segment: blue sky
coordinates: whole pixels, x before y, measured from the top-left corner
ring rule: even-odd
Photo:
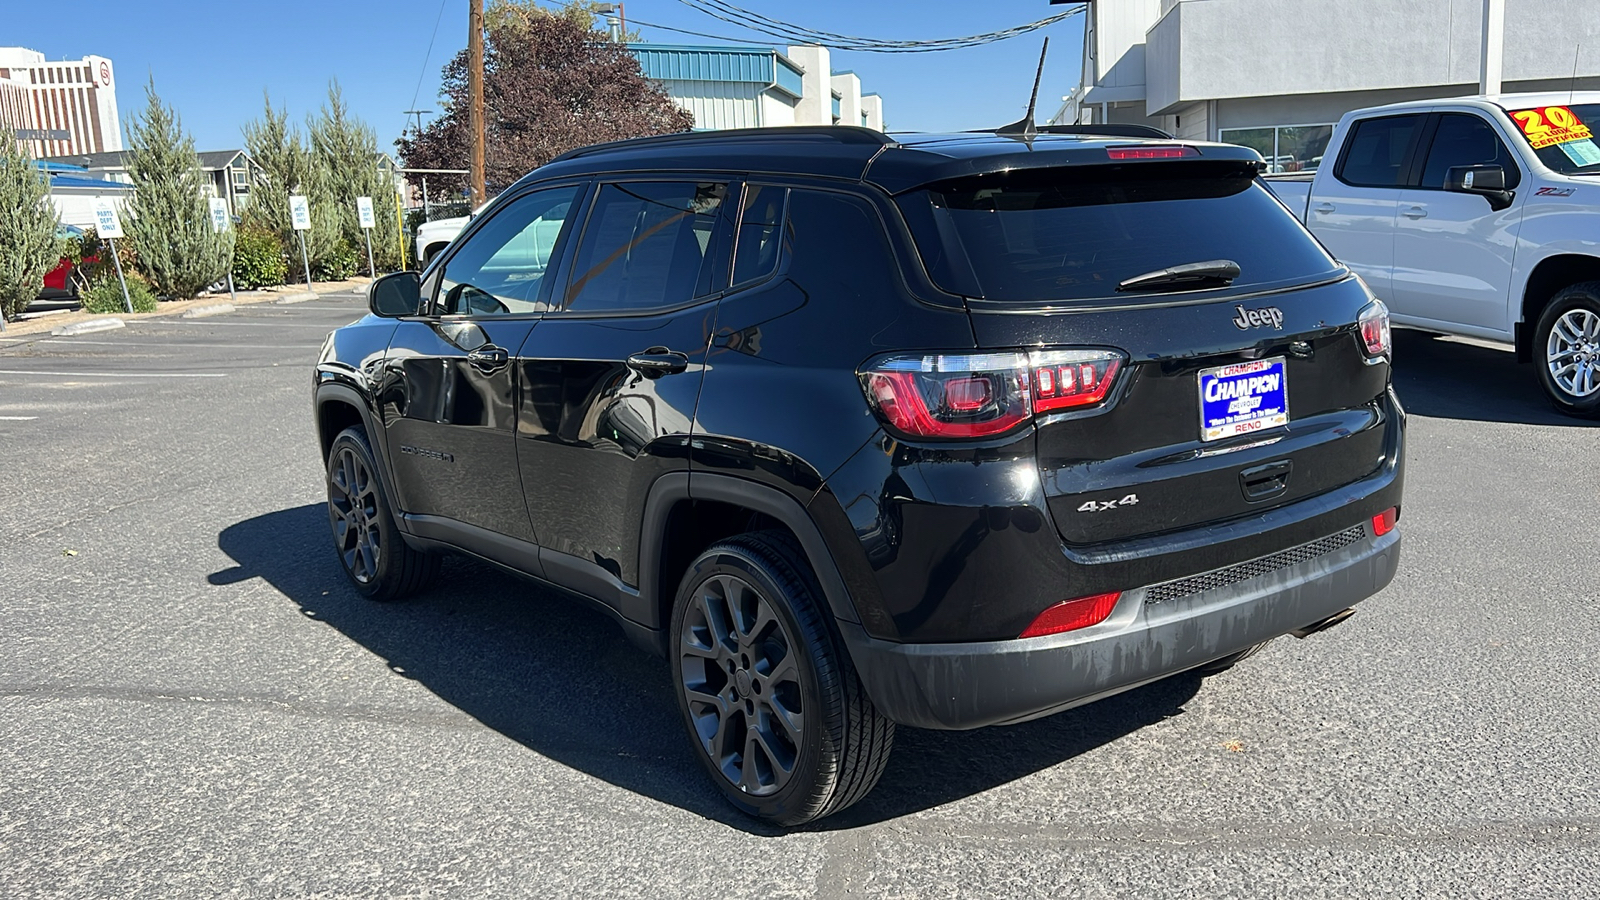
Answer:
[[[406,108],[436,109],[440,68],[466,41],[467,0],[442,0],[425,0],[291,0],[247,4],[162,0],[99,4],[65,16],[58,5],[35,1],[12,4],[0,22],[0,45],[29,47],[56,61],[96,54],[111,58],[116,67],[118,105],[124,119],[143,107],[143,85],[152,74],[161,97],[176,109],[201,150],[242,147],[241,125],[260,116],[264,89],[298,121],[322,104],[330,79],[337,79],[355,112],[372,124],[386,150],[404,125]],[[857,72],[866,91],[882,94],[888,127],[899,130],[948,130],[999,126],[1022,117],[1043,34],[1052,38],[1038,109],[1041,121],[1052,115],[1081,72],[1082,16],[1076,16],[1037,32],[981,48],[920,54],[833,53],[833,68]],[[737,0],[746,9],[819,30],[894,39],[944,38],[994,31],[1033,21],[1064,9],[1045,0],[927,0],[918,3],[822,0],[799,4],[777,0]],[[631,18],[730,37],[763,38],[695,11],[676,0],[629,0],[625,9]],[[640,28],[645,40],[658,43],[717,43],[652,28]],[[431,55],[426,55],[436,19],[440,22]]]

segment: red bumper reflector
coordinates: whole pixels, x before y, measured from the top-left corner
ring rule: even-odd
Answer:
[[[1025,638],[1044,636],[1088,627],[1104,621],[1111,613],[1120,597],[1119,591],[1060,602],[1044,610],[1018,637]]]
[[[1375,536],[1383,536],[1394,529],[1398,518],[1398,508],[1394,507],[1386,510],[1372,518],[1371,522]]]

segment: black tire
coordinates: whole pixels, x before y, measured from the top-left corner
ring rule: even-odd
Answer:
[[[1203,676],[1209,676],[1219,674],[1232,668],[1239,663],[1258,653],[1271,642],[1266,641],[1230,655],[1212,661],[1196,668],[1192,671]]]
[[[351,426],[340,433],[332,442],[326,462],[329,518],[335,550],[345,573],[358,592],[375,601],[388,601],[402,598],[425,588],[439,572],[439,555],[417,550],[407,545],[397,528],[370,444],[362,426]]]
[[[752,816],[785,826],[800,825],[840,811],[864,797],[878,781],[891,752],[895,727],[869,701],[827,613],[816,578],[797,543],[788,533],[768,531],[745,535],[711,546],[696,559],[680,584],[672,616],[670,661],[677,700],[695,754],[730,804]],[[723,751],[736,744],[739,753],[712,752],[718,743]]]
[[[1575,342],[1569,339],[1572,320],[1579,320],[1600,324],[1600,281],[1572,285],[1558,292],[1544,309],[1537,322],[1532,353],[1541,386],[1556,409],[1570,416],[1589,418],[1600,416],[1600,333],[1592,330],[1586,338]],[[1579,371],[1593,373],[1577,377],[1569,367],[1580,363],[1588,368]],[[1553,335],[1559,322],[1565,326],[1565,334]]]

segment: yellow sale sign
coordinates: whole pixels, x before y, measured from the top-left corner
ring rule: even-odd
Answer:
[[[1512,112],[1512,117],[1519,125],[1534,150],[1546,147],[1593,137],[1591,129],[1577,118],[1566,106],[1548,106]]]

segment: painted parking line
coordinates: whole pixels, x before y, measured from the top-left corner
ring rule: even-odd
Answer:
[[[0,375],[18,375],[60,377],[93,378],[215,378],[227,377],[227,373],[136,373],[39,371],[31,370],[0,370]]]
[[[36,420],[38,416],[10,416],[0,415],[0,421],[29,421]]]
[[[218,343],[162,341],[149,341],[141,340],[136,336],[132,336],[126,341],[106,341],[67,339],[46,339],[35,342],[42,344],[60,344],[74,346],[92,345],[97,346],[111,346],[135,349],[145,347],[162,347],[240,349],[241,345],[234,343]],[[242,348],[252,350],[278,350],[317,351],[317,344],[279,345],[266,345],[251,343]]]

